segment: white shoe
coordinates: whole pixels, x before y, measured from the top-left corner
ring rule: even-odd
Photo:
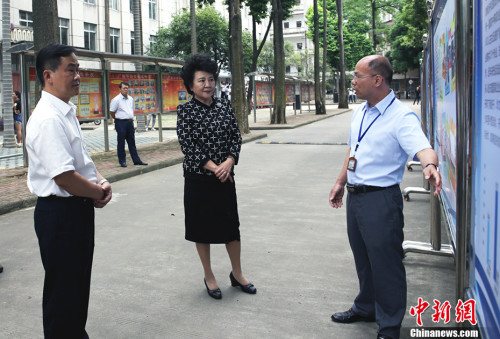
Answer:
[[[155,131],[157,130],[153,127],[152,126],[151,131]]]
[[[18,147],[22,147],[23,145],[23,143],[16,143],[17,148]]]
[[[146,126],[145,131],[148,131],[148,127],[147,128]]]

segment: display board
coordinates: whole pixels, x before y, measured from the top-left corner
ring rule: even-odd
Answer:
[[[71,102],[77,106],[77,118],[81,119],[103,118],[101,86],[102,73],[98,71],[88,71],[80,70],[80,85],[79,94],[71,98]]]
[[[274,93],[274,86],[270,85],[272,84],[268,82],[263,82],[257,81],[256,84],[257,104],[258,108],[260,106],[268,106],[272,105],[273,101],[272,100],[272,93]]]
[[[434,148],[438,155],[442,182],[441,198],[448,223],[453,244],[456,245],[456,181],[457,177],[456,164],[457,157],[456,126],[457,117],[456,100],[456,77],[455,10],[455,1],[441,2],[442,6],[436,6],[434,18],[439,18],[432,21],[433,32],[432,36],[433,42],[433,81],[434,87],[433,91],[434,125]]]
[[[420,91],[426,91],[425,99],[426,97],[425,103],[420,104],[425,105],[426,123],[426,135],[429,140],[431,140],[431,90],[432,86],[431,79],[431,59],[429,50],[427,50],[424,57],[426,65],[425,82],[426,86]]]
[[[286,102],[289,103],[294,103],[295,101],[295,85],[293,84],[287,83],[285,84],[286,96]]]
[[[36,100],[35,93],[36,75],[36,71],[35,67],[29,67],[28,71],[29,85],[29,94],[30,112],[30,116],[33,111],[35,107]]]
[[[474,36],[474,88],[475,98],[473,113],[473,135],[472,180],[471,205],[472,210],[471,227],[472,242],[471,247],[471,274],[470,285],[473,289],[474,297],[477,302],[477,311],[480,327],[484,338],[500,338],[500,251],[499,247],[500,237],[499,227],[500,183],[499,177],[500,169],[500,109],[500,26],[499,16],[500,10],[500,2],[495,0],[476,0]]]
[[[163,107],[163,111],[175,111],[178,105],[189,101],[191,96],[187,92],[182,79],[179,75],[173,75],[163,74],[162,77]]]
[[[134,114],[153,113],[158,112],[157,105],[156,82],[156,74],[140,73],[110,72],[109,75],[110,101],[111,100],[120,93],[119,84],[123,81],[129,83],[129,95],[133,97],[135,103]]]

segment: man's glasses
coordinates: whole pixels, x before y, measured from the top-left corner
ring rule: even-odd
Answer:
[[[359,76],[355,76],[354,75],[353,80],[357,81],[359,79],[371,77],[377,76],[379,74],[375,74],[373,75]]]

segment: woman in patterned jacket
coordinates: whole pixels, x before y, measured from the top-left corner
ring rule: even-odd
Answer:
[[[215,61],[204,55],[195,55],[186,60],[181,73],[187,92],[193,96],[192,100],[177,107],[177,134],[181,149],[184,154],[183,170],[185,182],[184,191],[185,225],[185,239],[196,243],[196,247],[204,270],[204,281],[208,293],[212,298],[219,299],[223,297],[211,268],[210,253],[210,244],[225,243],[232,267],[230,275],[231,286],[240,287],[245,293],[256,294],[256,288],[243,276],[240,259],[241,247],[236,193],[234,179],[234,167],[238,162],[241,145],[241,136],[233,110],[228,100],[214,97],[215,86],[218,75],[218,67]]]

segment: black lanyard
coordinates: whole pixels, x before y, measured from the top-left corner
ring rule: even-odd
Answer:
[[[364,113],[360,127],[358,136],[358,140],[354,152],[356,152],[359,146],[360,141],[362,140],[367,132],[374,123],[381,115],[381,113],[379,113],[377,117],[372,121],[365,131],[361,134],[364,120],[366,113],[367,110],[365,109]],[[386,108],[384,111],[384,114],[386,111],[392,104],[395,100],[396,98],[394,97],[390,103]]]

